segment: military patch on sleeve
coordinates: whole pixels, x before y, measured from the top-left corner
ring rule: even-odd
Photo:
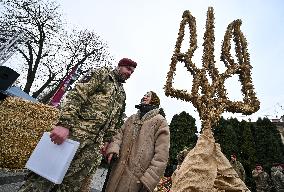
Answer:
[[[93,70],[89,70],[82,78],[79,82],[80,83],[86,83],[90,81],[93,76],[95,72]]]

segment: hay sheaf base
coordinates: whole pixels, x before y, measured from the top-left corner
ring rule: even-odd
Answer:
[[[251,192],[246,186],[244,182],[240,179],[236,172],[230,164],[229,160],[227,159],[221,151],[220,145],[217,142],[216,144],[212,132],[211,128],[207,130],[205,130],[199,138],[195,147],[189,152],[181,165],[179,169],[174,172],[172,181],[173,181],[171,190],[174,192],[234,192]]]
[[[0,143],[1,149],[0,164],[0,168],[17,169],[24,168],[25,165],[32,152],[36,146],[42,135],[46,131],[50,131],[58,119],[59,115],[59,110],[53,107],[39,103],[33,103],[29,101],[14,97],[7,97],[6,99],[0,102]]]

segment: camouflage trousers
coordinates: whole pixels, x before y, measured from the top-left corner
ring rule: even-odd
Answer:
[[[101,161],[101,157],[100,150],[101,144],[88,139],[89,140],[80,141],[80,145],[63,180],[61,184],[57,185],[34,173],[28,174],[26,182],[21,187],[18,192],[83,192],[90,190],[90,185],[92,177],[99,165]]]

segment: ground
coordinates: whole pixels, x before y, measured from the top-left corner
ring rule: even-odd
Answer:
[[[24,181],[24,176],[25,176],[27,172],[26,170],[20,171],[14,171],[14,172],[1,169],[0,170],[0,192],[16,192],[20,186],[21,186]],[[106,169],[100,168],[99,168],[93,178],[91,185],[91,192],[101,192],[102,187],[104,183],[105,178],[107,171]]]

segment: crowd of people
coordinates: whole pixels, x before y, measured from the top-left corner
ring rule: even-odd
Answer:
[[[271,192],[269,191],[273,190],[276,192],[284,192],[284,171],[282,165],[279,163],[275,163],[271,168],[271,172],[270,177],[267,172],[265,172],[261,164],[256,164],[255,168],[252,171],[252,176],[254,180],[256,187],[256,191],[259,192]],[[238,161],[236,155],[232,153],[230,163],[237,173],[240,179],[242,179],[245,183],[246,176],[244,168],[240,161]]]
[[[252,176],[255,182],[257,192],[271,192],[269,191],[274,190],[277,192],[284,192],[284,174],[282,165],[278,163],[275,163],[271,168],[271,173],[269,177],[269,175],[263,168],[261,164],[256,164],[255,168],[252,172]]]

